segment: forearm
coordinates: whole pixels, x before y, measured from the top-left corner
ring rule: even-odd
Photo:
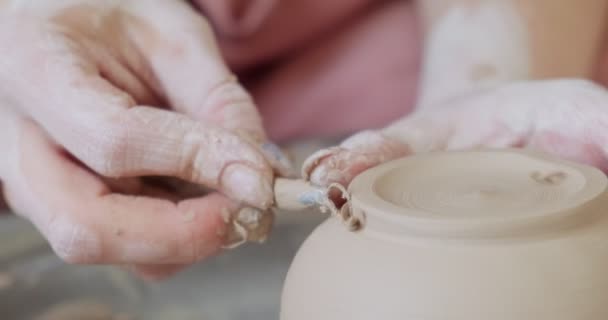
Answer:
[[[452,97],[479,89],[519,80],[565,77],[590,77],[601,45],[608,6],[608,0],[590,0],[586,1],[560,0],[425,0],[419,2],[425,29],[425,49],[418,107],[422,108]]]

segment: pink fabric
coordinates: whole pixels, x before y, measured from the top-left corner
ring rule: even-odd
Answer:
[[[231,0],[227,1],[195,0],[201,10],[209,19],[216,30],[222,51],[231,67],[239,74],[256,99],[271,137],[279,141],[307,137],[320,137],[341,135],[368,128],[382,126],[411,111],[415,98],[420,52],[420,45],[413,5],[410,1],[385,1],[363,0],[336,1],[316,0]]]

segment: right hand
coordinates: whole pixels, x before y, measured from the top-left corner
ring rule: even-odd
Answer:
[[[463,95],[415,112],[382,129],[365,131],[353,135],[338,146],[318,151],[307,159],[303,167],[303,175],[316,185],[327,186],[334,182],[347,186],[357,175],[370,168],[391,160],[417,153],[445,150],[467,150],[481,148],[529,148],[568,160],[588,164],[608,173],[608,92],[605,88],[585,80],[563,79],[561,80],[527,81],[512,83]]]
[[[12,209],[33,222],[61,258],[72,263],[133,265],[143,276],[163,276],[215,253],[230,242],[262,237],[269,227],[261,220],[273,202],[273,174],[286,174],[288,165],[279,151],[267,142],[260,118],[251,98],[235,80],[222,60],[207,22],[183,1],[167,0],[134,0],[112,1],[84,0],[0,0],[0,147],[0,175],[5,195]],[[174,203],[159,197],[141,182],[140,176],[169,176],[183,179],[220,191],[206,196]],[[115,185],[128,189],[129,195],[116,192]]]

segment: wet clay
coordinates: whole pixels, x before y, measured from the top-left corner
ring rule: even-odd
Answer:
[[[244,207],[235,214],[231,214],[228,210],[223,210],[221,214],[224,221],[228,226],[226,230],[226,242],[223,246],[223,249],[235,249],[248,242],[264,243],[271,231],[274,221],[274,213],[270,211],[266,212],[254,208]]]
[[[332,217],[316,229],[299,250],[287,275],[282,296],[281,320],[447,319],[454,320],[488,319],[497,320],[603,320],[608,319],[608,279],[605,275],[608,263],[608,180],[602,172],[592,167],[560,160],[545,154],[519,149],[505,149],[417,154],[380,165],[364,172],[353,180],[348,189],[348,205],[352,215],[361,218],[362,226],[356,233],[348,230],[339,220]]]

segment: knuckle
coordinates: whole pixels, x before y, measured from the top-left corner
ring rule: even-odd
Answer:
[[[235,146],[232,150],[231,157],[233,161],[242,161],[247,163],[253,167],[262,170],[271,170],[270,165],[263,154],[261,148],[256,147],[253,143],[235,133],[231,133],[231,137],[226,140],[232,140]]]
[[[208,129],[201,135],[201,131],[192,131],[185,135],[184,141],[193,141],[193,137],[196,137],[196,143],[191,144],[191,148],[183,148],[180,164],[181,172],[192,174],[186,178],[194,179],[193,181],[205,180],[214,181],[228,164],[235,162],[242,162],[260,170],[270,170],[270,166],[261,152],[244,138],[233,132],[220,128],[215,129]]]
[[[257,131],[262,132],[262,121],[251,95],[238,83],[232,79],[228,79],[214,87],[203,97],[202,112],[207,116],[220,122],[225,127],[233,129],[241,129],[255,132]]]
[[[67,263],[72,264],[92,264],[101,262],[101,243],[99,233],[93,228],[84,223],[79,222],[68,219],[62,219],[54,222],[50,228],[48,236],[51,247],[58,257]]]

